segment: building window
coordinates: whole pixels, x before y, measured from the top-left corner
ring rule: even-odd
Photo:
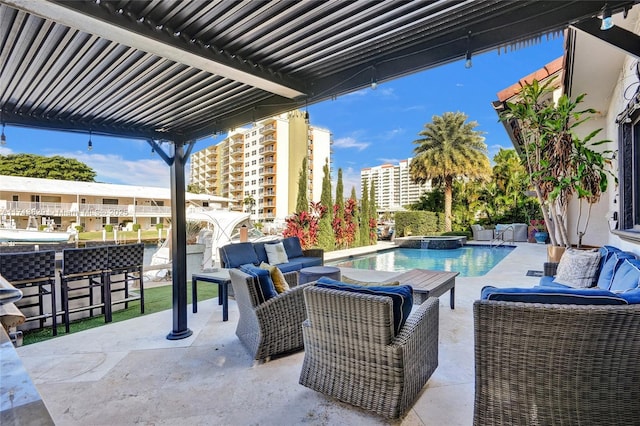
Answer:
[[[630,231],[636,233],[640,232],[640,110],[634,109],[630,106],[624,111],[633,111],[628,113],[627,119],[621,121],[619,128],[619,145],[618,149],[619,159],[619,172],[620,208],[619,229],[623,231]],[[636,237],[633,239],[640,239],[640,237]]]
[[[105,205],[118,205],[118,199],[116,199],[104,198],[102,204]]]
[[[17,195],[13,195],[12,197],[12,201],[14,202],[18,202],[19,200],[19,196]]]

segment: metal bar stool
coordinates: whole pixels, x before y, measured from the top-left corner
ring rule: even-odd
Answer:
[[[44,328],[47,319],[51,318],[53,336],[57,335],[57,317],[55,283],[55,251],[34,251],[18,253],[0,253],[0,275],[16,288],[23,292],[23,298],[15,304],[24,313],[26,322],[38,320],[40,328]],[[50,309],[45,309],[45,299],[48,295],[50,302]],[[29,310],[37,307],[37,314],[31,315]]]
[[[127,309],[130,301],[140,300],[140,310],[142,315],[144,312],[144,295],[143,272],[144,244],[139,243],[135,244],[125,244],[108,246],[108,269],[110,276],[111,305],[115,305],[124,303]],[[130,284],[134,286],[137,282],[139,293],[132,293],[129,288]],[[124,297],[120,299],[113,299],[113,293],[123,293]],[[117,277],[122,276],[122,278]]]
[[[63,316],[66,333],[69,333],[70,314],[87,310],[91,311],[90,316],[94,316],[94,310],[100,308],[101,314],[105,315],[105,323],[111,322],[112,318],[111,311],[109,275],[108,270],[108,254],[107,247],[96,247],[92,248],[63,249],[63,264],[60,274]],[[70,308],[69,301],[88,299],[88,304]],[[93,294],[97,287],[100,298],[97,303]]]

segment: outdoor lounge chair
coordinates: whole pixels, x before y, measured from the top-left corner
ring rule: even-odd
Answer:
[[[493,229],[485,229],[482,225],[474,224],[471,227],[473,235],[473,239],[476,241],[489,241],[493,239],[494,232]]]
[[[303,324],[305,355],[300,377],[300,384],[353,405],[369,410],[388,418],[402,417],[411,407],[425,384],[438,365],[438,298],[430,298],[414,310],[395,336],[394,331],[393,304],[391,297],[359,293],[312,286],[304,289],[308,318]]]
[[[474,425],[579,425],[623,425],[638,424],[640,417],[640,363],[636,360],[640,349],[640,305],[588,305],[514,302],[487,300],[474,302],[475,364],[475,388]]]
[[[239,317],[236,334],[242,343],[248,350],[253,358],[257,360],[267,360],[273,355],[301,350],[303,346],[302,329],[301,325],[306,316],[303,293],[304,285],[293,287],[289,290],[261,303],[259,301],[257,278],[256,278],[238,269],[231,268],[229,274],[239,312]]]

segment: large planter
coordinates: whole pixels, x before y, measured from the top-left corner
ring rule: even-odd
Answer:
[[[548,245],[547,247],[548,259],[549,262],[559,263],[560,259],[565,251],[565,247],[563,246],[558,246]]]
[[[534,233],[534,238],[537,244],[546,244],[547,240],[549,236],[548,232],[542,231],[538,231]]]

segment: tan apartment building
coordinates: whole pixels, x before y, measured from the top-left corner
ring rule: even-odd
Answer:
[[[168,224],[167,220],[171,218],[171,196],[169,188],[126,185],[7,176],[0,176],[0,223],[7,225],[13,224],[18,228],[25,228],[30,217],[34,217],[39,225],[53,224],[56,229],[65,230],[70,226],[81,225],[87,231],[101,231],[106,224],[118,225],[128,223],[139,223],[142,229],[149,229],[159,223]],[[186,193],[187,207],[194,209],[228,209],[229,199],[202,194]]]
[[[411,181],[409,170],[411,158],[401,161],[395,165],[389,163],[367,168],[361,169],[361,189],[366,182],[368,188],[375,187],[376,200],[378,213],[391,212],[403,210],[406,205],[413,203],[419,200],[424,193],[431,190],[431,183],[420,184],[416,184]]]
[[[312,126],[308,122],[305,112],[296,110],[254,123],[251,127],[231,130],[224,140],[192,154],[190,158],[190,184],[201,186],[207,193],[236,200],[236,205],[251,213],[252,219],[263,222],[283,223],[285,218],[295,211],[299,177],[304,157],[308,157],[308,200],[319,201],[322,189],[323,167],[326,160],[331,161],[331,134],[328,130]],[[244,200],[253,200],[253,204],[245,204]]]

